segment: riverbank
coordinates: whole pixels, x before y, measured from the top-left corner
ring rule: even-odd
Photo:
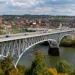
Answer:
[[[60,46],[67,47],[75,47],[75,36],[73,35],[71,36],[65,36],[61,41]]]

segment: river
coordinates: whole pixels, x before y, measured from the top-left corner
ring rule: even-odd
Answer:
[[[39,50],[44,53],[47,59],[46,60],[46,61],[49,66],[53,66],[54,64],[60,60],[64,60],[65,59],[66,60],[71,64],[75,66],[75,48],[69,47],[61,47],[59,48],[60,54],[60,56],[52,56],[48,55],[49,46],[41,45],[37,45],[31,48],[26,52],[24,54],[21,59],[20,58],[19,64],[24,65],[28,68],[29,67],[30,67],[32,62],[34,59],[34,54],[36,50]]]

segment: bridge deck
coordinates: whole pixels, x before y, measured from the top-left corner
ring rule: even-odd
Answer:
[[[55,30],[57,29],[50,31],[52,32],[40,32],[36,33],[38,32],[33,32],[29,34],[25,35],[25,33],[21,33],[20,35],[14,35],[16,36],[12,35],[11,35],[8,37],[7,38],[5,34],[2,38],[0,35],[0,42],[10,41],[15,40],[27,38],[33,37],[46,35],[59,33],[71,31],[75,30],[73,29],[69,28],[71,29],[65,30],[67,29],[61,29],[57,30],[59,29]]]

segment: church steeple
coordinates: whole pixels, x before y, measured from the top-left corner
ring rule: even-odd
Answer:
[[[62,28],[62,24],[61,22],[58,28],[61,29]]]

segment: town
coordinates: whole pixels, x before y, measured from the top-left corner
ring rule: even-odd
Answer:
[[[41,29],[39,28],[53,29],[58,28],[60,24],[60,22],[63,26],[64,27],[74,28],[75,26],[75,16],[58,16],[44,15],[2,15],[4,16],[0,16],[0,34],[15,33],[26,32],[27,30],[27,28],[33,28],[33,29],[37,28]]]

